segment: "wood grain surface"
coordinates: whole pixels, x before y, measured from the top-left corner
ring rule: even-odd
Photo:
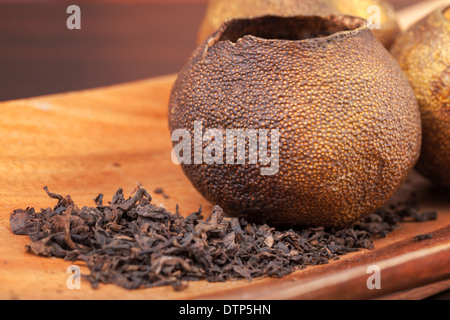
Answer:
[[[379,298],[379,300],[420,300],[432,297],[437,299],[441,300],[441,295],[443,301],[447,295],[443,293],[450,288],[450,279],[442,281],[404,291],[399,292]],[[445,299],[448,300],[448,298]]]
[[[156,188],[163,188],[169,199],[154,193],[154,202],[173,211],[178,203],[183,216],[196,211],[201,204],[207,213],[213,208],[190,184],[179,167],[173,164],[170,157],[171,145],[167,122],[167,107],[169,94],[176,75],[162,77],[108,87],[0,103],[0,220],[0,299],[355,299],[378,298],[444,281],[450,278],[450,202],[447,191],[435,189],[429,182],[414,172],[395,198],[409,197],[412,191],[416,193],[422,210],[438,210],[438,220],[422,223],[402,223],[396,231],[384,238],[375,240],[375,250],[364,250],[349,254],[326,265],[310,267],[279,279],[263,278],[252,281],[242,280],[222,283],[192,282],[186,290],[177,293],[168,287],[128,291],[113,285],[100,285],[100,289],[92,289],[87,281],[82,280],[80,290],[71,290],[67,288],[69,262],[58,259],[37,257],[27,253],[24,247],[29,241],[27,237],[13,235],[9,226],[9,214],[13,209],[33,206],[39,209],[55,205],[42,189],[46,184],[52,192],[70,195],[79,206],[90,205],[100,191],[109,199],[119,187],[123,187],[127,195],[139,184],[151,192]],[[366,285],[369,275],[366,268],[375,264],[381,268],[381,290],[369,290]],[[419,242],[413,241],[414,236],[430,232],[434,238]],[[89,271],[80,263],[82,274]]]

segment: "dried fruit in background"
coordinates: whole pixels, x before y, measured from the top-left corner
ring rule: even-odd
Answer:
[[[371,31],[375,36],[386,48],[390,48],[396,38],[400,32],[400,28],[398,24],[394,8],[389,1],[383,0],[324,0],[342,14],[360,17],[366,19],[373,20],[374,23],[380,22],[380,28],[372,28]],[[377,22],[377,16],[378,12],[380,20]]]
[[[407,76],[410,82],[418,101],[421,113],[423,132],[423,141],[421,155],[417,165],[418,171],[438,185],[450,187],[450,8],[441,7],[413,25],[409,29],[399,36],[392,48],[392,53]]]

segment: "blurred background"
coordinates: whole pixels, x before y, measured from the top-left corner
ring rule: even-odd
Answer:
[[[131,81],[178,72],[195,48],[197,32],[205,12],[207,0],[76,1],[46,1],[0,0],[0,101],[97,87]],[[70,15],[65,12],[70,4],[77,4],[81,10],[81,30],[69,30],[66,26],[66,20]],[[422,0],[390,0],[394,7],[398,10]]]

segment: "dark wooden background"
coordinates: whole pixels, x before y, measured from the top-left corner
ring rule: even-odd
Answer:
[[[97,87],[177,72],[195,48],[197,31],[206,9],[207,0],[165,0],[115,1],[47,1],[0,0],[0,100],[6,100]],[[78,4],[81,9],[81,30],[67,30],[66,25],[66,9],[69,4]],[[391,0],[395,7],[398,9],[421,0]]]

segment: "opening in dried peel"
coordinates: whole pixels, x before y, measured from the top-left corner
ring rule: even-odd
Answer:
[[[344,31],[351,31],[366,26],[367,22],[360,18],[348,16],[330,16],[326,17],[312,16],[286,17],[268,16],[251,19],[238,19],[229,21],[219,37],[218,41],[230,41],[234,43],[245,36],[250,35],[261,38],[271,40],[290,40],[294,41],[326,37]]]

